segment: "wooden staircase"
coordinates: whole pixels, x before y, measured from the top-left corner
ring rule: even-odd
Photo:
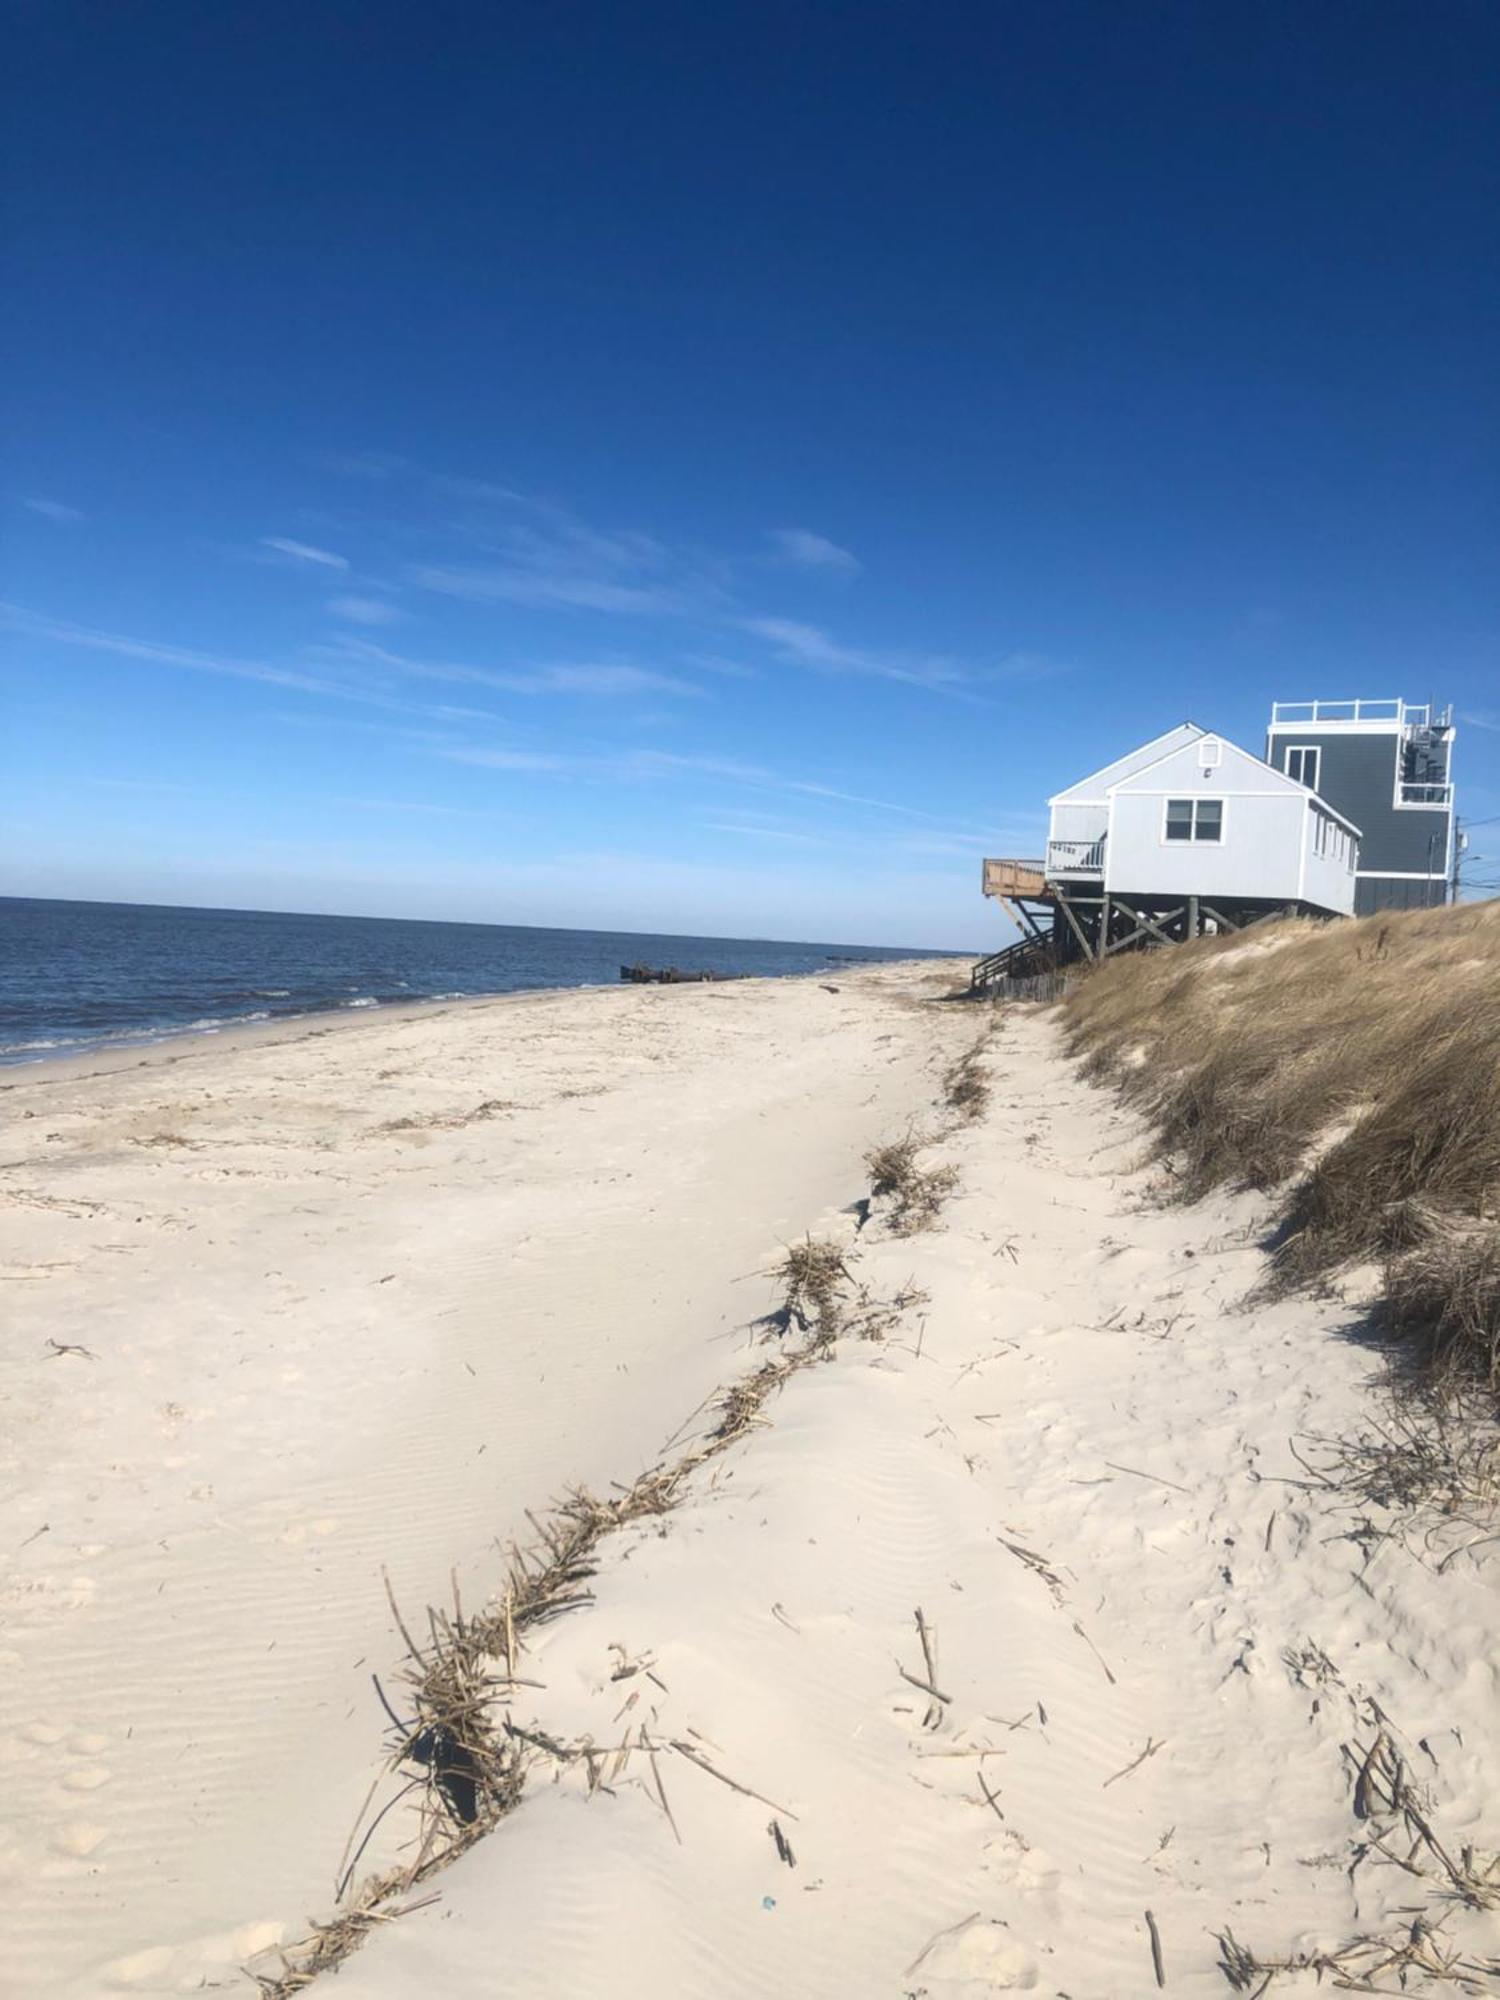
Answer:
[[[1012,987],[1022,981],[1030,982],[1057,977],[1055,963],[1049,948],[1032,938],[1022,938],[1005,948],[977,962],[971,969],[970,994],[975,995],[1001,987]]]

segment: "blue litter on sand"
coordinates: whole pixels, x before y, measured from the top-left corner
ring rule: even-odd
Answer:
[[[769,1895],[762,1897],[762,1907],[767,1910],[775,1909],[776,1905],[776,1899]]]

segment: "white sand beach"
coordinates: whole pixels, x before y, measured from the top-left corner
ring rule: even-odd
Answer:
[[[940,1048],[917,998],[951,983],[941,967],[904,967],[807,980],[545,994],[325,1019],[4,1074],[0,1083],[7,1146],[0,1181],[0,1296],[6,1309],[0,1847],[0,1987],[21,1996],[180,1991],[227,1978],[258,1943],[295,1932],[329,1901],[340,1853],[373,1774],[383,1720],[369,1678],[399,1659],[381,1572],[414,1613],[459,1582],[482,1596],[503,1545],[567,1482],[632,1479],[701,1400],[738,1367],[777,1246],[854,1190],[860,1152],[928,1100]]]
[[[623,1528],[600,1546],[590,1602],[530,1634],[507,1714],[535,1745],[519,1806],[370,1934],[335,1975],[342,2000],[537,1995],[1039,1996],[1107,2000],[1262,1989],[1259,1966],[1433,1927],[1443,1949],[1500,1954],[1495,1918],[1461,1907],[1419,1840],[1411,1873],[1380,1853],[1393,1758],[1420,1790],[1431,1829],[1452,1852],[1496,1843],[1492,1590],[1467,1523],[1398,1515],[1319,1476],[1317,1436],[1354,1437],[1382,1415],[1357,1297],[1246,1302],[1264,1272],[1263,1205],[1246,1195],[1166,1208],[1135,1115],[1077,1077],[1047,1012],[1007,1010],[978,1058],[992,1095],[968,1124],[941,1104],[940,1072],[986,1027],[987,1013],[933,1004],[949,975],[917,965],[810,982],[582,994],[440,1009],[9,1082],[5,1286],[22,1361],[9,1404],[5,1975],[27,1996],[242,1990],[334,1906],[332,1886],[386,1735],[370,1672],[400,1701],[400,1654],[380,1571],[409,1611],[499,1588],[503,1545],[570,1484],[627,1482],[703,1425],[703,1401],[764,1355],[746,1341],[779,1246],[809,1230],[842,1245],[854,1284],[900,1305],[875,1341],[851,1335],[775,1392],[751,1432],[693,1473],[670,1513]],[[900,1236],[880,1200],[861,1229],[868,1146],[916,1127],[956,1185],[930,1228]],[[366,1862],[410,1858],[415,1825],[397,1809]]]

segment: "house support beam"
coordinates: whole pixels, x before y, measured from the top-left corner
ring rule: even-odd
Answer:
[[[1057,899],[1058,905],[1078,942],[1086,960],[1093,961],[1098,956],[1085,932],[1074,913],[1069,898],[1064,894],[1060,893]]]
[[[1023,930],[1037,944],[1050,947],[1050,937],[1042,929],[1030,910],[1019,900],[1002,899],[1004,907]]]
[[[1171,935],[1166,927],[1185,914],[1185,906],[1169,911],[1157,919],[1147,915],[1124,899],[1115,897],[1116,904],[1136,923],[1137,928],[1118,940],[1103,947],[1104,955],[1110,955],[1124,949],[1149,934],[1165,945],[1180,941]]]

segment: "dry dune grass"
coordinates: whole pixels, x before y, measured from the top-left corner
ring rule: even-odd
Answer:
[[[930,1225],[956,1184],[956,1171],[950,1166],[923,1168],[919,1163],[920,1152],[933,1143],[933,1138],[909,1133],[902,1138],[877,1147],[866,1156],[866,1167],[870,1174],[872,1195],[890,1200],[889,1226],[896,1235],[910,1235]]]
[[[1500,902],[1320,925],[1291,920],[1244,935],[1118,959],[1083,978],[1066,1003],[1069,1040],[1093,1076],[1112,1079],[1147,1110],[1188,1199],[1226,1183],[1284,1192],[1280,1275],[1299,1282],[1356,1259],[1383,1262],[1390,1320],[1427,1344],[1434,1359],[1500,1383]]]

